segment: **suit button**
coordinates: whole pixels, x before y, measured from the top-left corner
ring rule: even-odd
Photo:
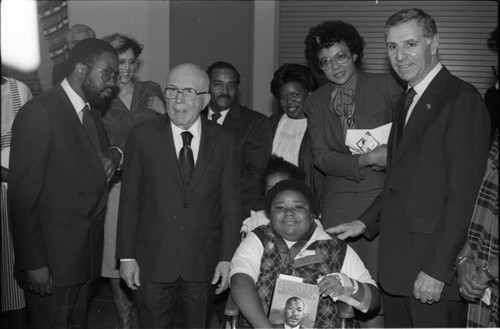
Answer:
[[[80,197],[84,197],[85,196],[85,192],[79,192],[78,195]]]
[[[186,202],[184,202],[183,205],[184,208],[188,208],[188,203]]]
[[[182,232],[183,230],[183,228],[181,226],[179,229],[179,232]]]
[[[394,193],[394,192],[393,188],[389,188],[388,193],[391,197]]]

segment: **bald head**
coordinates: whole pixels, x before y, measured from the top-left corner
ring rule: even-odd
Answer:
[[[209,87],[209,78],[206,72],[196,65],[191,63],[185,63],[177,66],[171,69],[167,77],[167,85],[173,81],[177,83],[180,79],[186,83],[191,83],[197,87],[194,87],[198,92],[203,91],[207,91]]]
[[[167,112],[172,122],[177,126],[185,130],[189,129],[198,119],[201,111],[207,106],[210,99],[208,92],[209,84],[209,78],[206,72],[202,70],[199,66],[189,63],[185,63],[177,66],[171,69],[167,77],[166,88],[173,92],[172,99],[167,99]]]

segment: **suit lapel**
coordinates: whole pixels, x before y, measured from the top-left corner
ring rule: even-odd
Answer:
[[[424,129],[428,126],[430,118],[433,112],[440,109],[433,108],[433,101],[439,99],[439,95],[443,90],[447,80],[450,74],[444,66],[441,70],[431,82],[422,95],[415,106],[405,128],[398,147],[395,151],[393,164],[394,166],[420,133]]]
[[[62,87],[58,86],[57,92],[60,99],[61,99],[60,106],[53,107],[59,112],[57,116],[67,123],[62,125],[64,133],[69,136],[73,136],[79,145],[77,153],[81,159],[79,163],[88,163],[92,172],[92,176],[98,175],[99,179],[106,180],[105,173],[101,161],[84,129],[82,124],[71,102]],[[73,139],[68,139],[69,141]]]
[[[171,124],[168,115],[165,115],[164,120],[161,121],[158,131],[160,135],[158,141],[166,141],[167,148],[163,150],[163,155],[166,159],[165,162],[168,168],[168,172],[172,174],[177,184],[182,188],[184,187],[184,183],[182,177],[175,148]],[[162,142],[160,145],[164,145]],[[162,149],[161,147],[158,149]]]
[[[210,159],[213,154],[215,145],[213,143],[213,138],[211,138],[210,129],[208,126],[208,121],[205,117],[201,117],[201,126],[202,124],[201,135],[200,146],[196,164],[194,170],[191,182],[188,187],[188,191],[192,190],[201,179],[210,162]]]

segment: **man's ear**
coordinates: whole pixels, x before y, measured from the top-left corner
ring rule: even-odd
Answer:
[[[87,66],[81,63],[77,63],[74,69],[74,71],[75,75],[79,78],[84,78],[87,72]]]

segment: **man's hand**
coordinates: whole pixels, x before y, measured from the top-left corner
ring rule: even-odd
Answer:
[[[108,181],[108,183],[115,172],[117,170],[121,160],[121,153],[115,148],[111,148],[107,150],[102,152],[101,151],[101,156],[100,156],[106,175]]]
[[[375,168],[383,168],[386,166],[387,158],[387,145],[383,144],[374,149],[370,152],[368,154],[369,159],[368,161],[370,165],[375,166]]]
[[[29,291],[31,291],[41,296],[49,295],[53,292],[52,278],[51,273],[48,267],[43,267],[38,269],[26,271],[26,283]]]
[[[217,288],[215,292],[216,294],[220,294],[221,293],[227,289],[229,284],[230,262],[224,261],[220,261],[217,265],[215,271],[213,279],[211,283],[213,285],[215,285],[221,278],[221,282],[219,283]]]
[[[158,96],[150,96],[148,99],[148,108],[162,115],[166,113],[166,109],[165,105],[160,99]]]
[[[459,290],[462,296],[466,299],[470,301],[475,301],[483,296],[485,289],[489,286],[486,283],[480,284],[478,278],[477,268],[475,262],[471,259],[466,259],[463,263],[458,266],[458,278]]]
[[[364,223],[358,220],[355,220],[350,222],[341,224],[328,229],[326,231],[330,233],[337,234],[337,237],[342,240],[345,240],[346,238],[359,236],[359,235],[363,234],[366,229],[366,227]]]
[[[120,274],[121,278],[125,281],[128,287],[133,290],[137,290],[140,285],[140,279],[139,274],[140,272],[139,267],[136,261],[135,260],[132,260],[128,261],[124,261],[120,262]]]
[[[431,277],[422,271],[420,271],[414,284],[414,289],[413,293],[415,298],[420,300],[422,303],[426,303],[431,304],[440,300],[442,290],[444,286],[444,283]]]

